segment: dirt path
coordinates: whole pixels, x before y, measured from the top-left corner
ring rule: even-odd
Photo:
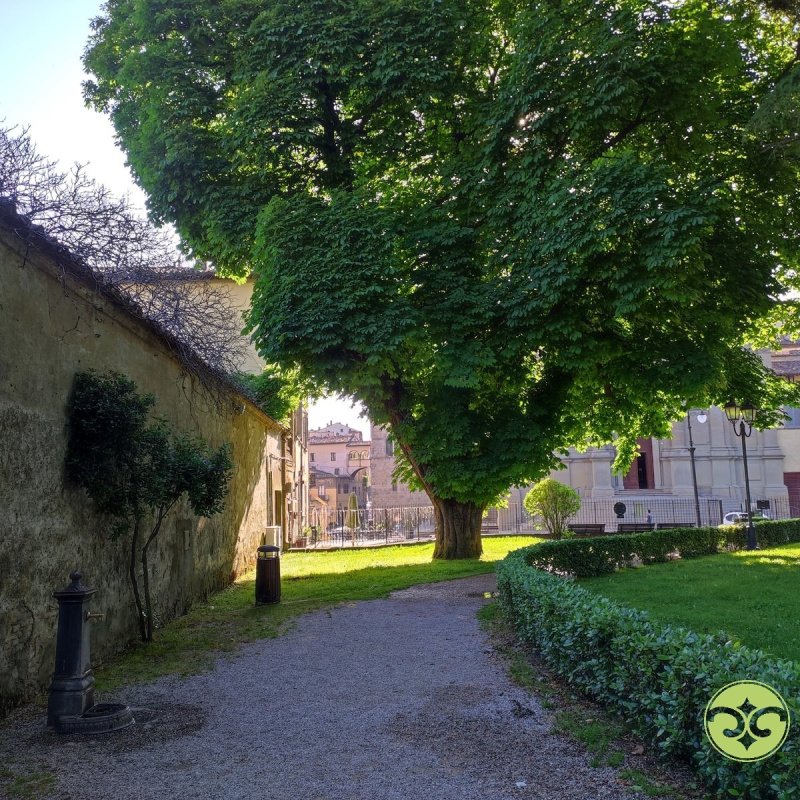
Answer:
[[[577,800],[631,798],[610,769],[588,767],[588,757],[574,744],[550,733],[549,714],[528,693],[510,683],[500,662],[492,653],[475,617],[485,591],[493,589],[494,575],[406,589],[387,599],[352,604],[303,616],[286,636],[249,645],[236,658],[220,661],[213,673],[185,679],[171,678],[120,692],[119,698],[134,708],[137,724],[125,732],[96,737],[60,737],[45,730],[41,718],[16,721],[14,729],[0,729],[0,763],[26,763],[57,776],[49,796],[61,800],[208,799],[256,800],[503,800],[514,798],[545,798]]]

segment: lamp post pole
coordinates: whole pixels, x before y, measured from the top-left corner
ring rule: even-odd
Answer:
[[[753,520],[746,443],[746,439],[752,434],[752,425],[755,418],[756,410],[752,404],[747,403],[739,407],[731,400],[725,407],[726,416],[733,426],[735,434],[741,438],[744,470],[746,502],[747,504],[746,511],[748,523],[747,527],[746,550],[759,550]]]
[[[693,442],[690,415],[687,411],[687,423],[689,443],[689,449],[692,476],[697,526],[702,527],[701,515],[695,459],[695,447]]]
[[[745,431],[745,423],[743,419],[739,423],[739,434],[742,444],[745,484],[746,498],[748,514],[747,541],[747,550],[753,550],[758,549],[757,540],[753,520],[748,465],[746,446],[746,440],[750,433]]]

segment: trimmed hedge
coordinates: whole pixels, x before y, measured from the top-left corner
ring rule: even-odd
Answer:
[[[760,651],[727,643],[722,636],[700,635],[681,628],[656,623],[644,612],[623,607],[568,580],[528,566],[535,560],[534,551],[546,545],[540,544],[511,553],[496,567],[500,602],[523,640],[537,650],[553,670],[594,699],[626,720],[632,732],[653,743],[662,757],[687,759],[704,782],[723,797],[745,797],[751,800],[787,800],[800,797],[800,665],[790,661],[772,659]],[[759,680],[775,688],[790,706],[791,720],[787,741],[775,755],[753,764],[731,761],[718,754],[705,737],[703,722],[705,707],[716,691],[734,680]],[[702,538],[686,540],[701,548]]]
[[[575,538],[563,540],[542,542],[530,553],[528,563],[538,568],[562,574],[570,574],[580,578],[591,577],[613,572],[638,557],[644,564],[667,561],[670,553],[678,552],[683,559],[716,553],[725,548],[740,549],[744,547],[746,530],[743,525],[700,528],[679,528],[631,534],[620,534],[582,539]],[[756,524],[759,546],[764,547],[800,541],[800,519],[775,521],[764,521]]]

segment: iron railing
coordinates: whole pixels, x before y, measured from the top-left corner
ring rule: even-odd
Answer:
[[[308,525],[303,532],[293,532],[290,544],[292,548],[323,548],[380,545],[432,540],[435,535],[435,519],[433,506],[413,507],[396,506],[366,509],[312,509]],[[697,511],[693,498],[648,496],[628,497],[618,495],[607,499],[583,499],[580,510],[568,522],[573,525],[603,525],[604,532],[610,533],[650,524],[655,528],[696,525]],[[520,503],[510,503],[507,507],[488,509],[481,528],[484,535],[545,534],[539,520],[532,518]],[[794,497],[791,492],[789,497],[767,498],[753,498],[753,507],[762,509],[764,515],[775,520],[800,516],[800,492]],[[712,526],[721,524],[726,511],[744,509],[744,503],[735,500],[700,498],[700,515],[702,524]],[[618,506],[624,504],[624,511]]]

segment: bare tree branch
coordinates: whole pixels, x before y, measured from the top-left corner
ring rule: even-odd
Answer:
[[[210,280],[214,271],[189,264],[177,249],[174,238],[134,212],[127,199],[117,197],[86,174],[84,166],[77,164],[68,172],[61,171],[56,163],[38,154],[26,129],[0,128],[0,197],[11,201],[20,214],[89,268],[99,283],[121,295],[133,309],[172,337],[183,365],[203,378],[208,372],[221,377],[233,376],[242,369],[247,342],[241,334],[243,322],[238,311],[233,307],[228,293]]]

